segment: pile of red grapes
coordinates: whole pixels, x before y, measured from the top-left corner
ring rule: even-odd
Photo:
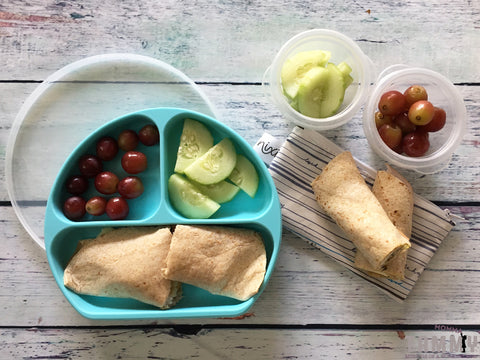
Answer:
[[[136,175],[144,171],[147,167],[147,156],[136,149],[139,142],[147,146],[153,146],[159,142],[159,133],[156,125],[146,124],[138,133],[130,129],[123,130],[116,139],[110,136],[104,136],[96,142],[96,154],[85,154],[78,161],[78,174],[70,176],[66,182],[66,190],[70,195],[63,204],[63,211],[66,217],[72,220],[81,220],[87,213],[94,216],[99,216],[106,213],[110,219],[115,220],[125,219],[130,211],[127,200],[139,197],[144,192],[144,187],[140,178]],[[104,163],[115,159],[120,150],[124,152],[121,158],[121,166],[128,175],[121,179],[113,172],[104,170]],[[83,195],[88,191],[90,179],[98,193],[86,200]]]
[[[430,146],[429,137],[429,133],[440,131],[444,127],[446,120],[446,114],[443,109],[435,106],[428,100],[428,94],[425,88],[420,85],[412,85],[406,89],[404,93],[394,90],[385,92],[381,97],[378,104],[378,110],[375,114],[375,124],[381,138],[388,147],[400,154],[405,154],[412,157],[419,157],[424,155],[428,150]]]

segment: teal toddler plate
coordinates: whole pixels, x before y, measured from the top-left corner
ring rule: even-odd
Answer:
[[[48,261],[56,282],[67,299],[76,310],[85,317],[95,319],[151,319],[211,317],[234,317],[245,313],[254,303],[263,291],[272,274],[281,242],[281,218],[280,205],[274,183],[264,163],[247,142],[230,128],[210,117],[193,111],[175,108],[154,108],[131,113],[113,120],[100,127],[80,144],[67,159],[56,178],[48,200],[45,218],[45,243]],[[163,310],[135,300],[81,295],[70,290],[63,285],[63,275],[65,267],[75,251],[79,240],[98,236],[102,228],[111,227],[170,225],[176,224],[224,225],[251,228],[259,232],[264,240],[267,256],[267,268],[263,283],[258,293],[245,301],[241,301],[213,294],[193,286],[183,284],[183,297],[172,309]],[[255,166],[260,178],[258,191],[255,197],[251,198],[241,190],[231,202],[225,204],[209,219],[188,219],[177,212],[170,202],[167,187],[167,182],[174,169],[177,151],[185,118],[195,119],[205,124],[211,132],[216,143],[227,136],[234,142],[237,153],[245,155]],[[148,123],[153,123],[158,127],[160,135],[159,144],[149,147],[139,144],[137,149],[145,153],[148,159],[148,168],[140,175],[146,191],[136,199],[128,200],[130,210],[127,219],[114,221],[105,215],[94,217],[87,214],[81,221],[72,221],[65,217],[62,210],[64,201],[69,195],[65,189],[65,183],[68,177],[77,173],[78,159],[86,153],[95,154],[95,144],[100,137],[107,135],[116,138],[123,129],[139,130]],[[111,170],[121,175],[120,159],[124,152],[120,150],[115,159],[104,163],[104,170]]]

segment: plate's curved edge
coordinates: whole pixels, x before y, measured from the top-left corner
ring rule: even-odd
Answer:
[[[37,234],[29,223],[24,215],[21,211],[15,196],[12,159],[13,155],[13,151],[21,125],[23,121],[33,106],[53,82],[57,81],[68,74],[72,71],[99,62],[105,62],[123,59],[123,60],[140,61],[165,68],[188,83],[200,96],[212,113],[214,117],[218,119],[218,115],[213,105],[196,83],[179,70],[168,64],[160,60],[142,55],[127,53],[110,53],[97,55],[78,60],[63,67],[47,77],[27,98],[21,107],[14,120],[7,141],[5,161],[5,170],[7,194],[9,198],[15,213],[20,222],[27,232],[39,246],[45,250],[45,243],[43,235]]]

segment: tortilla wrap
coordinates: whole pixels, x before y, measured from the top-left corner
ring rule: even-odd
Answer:
[[[243,301],[257,293],[265,275],[266,267],[266,251],[260,234],[253,230],[232,227],[214,226],[197,226],[177,225],[173,234],[165,268],[163,273],[166,278],[199,287],[215,294],[231,297]]]
[[[96,238],[81,240],[78,245],[76,252],[68,264],[64,272],[64,285],[77,293],[91,295],[121,298],[132,298],[165,309],[175,305],[181,296],[181,284],[164,278],[161,271],[164,266],[172,235],[168,227],[127,227],[126,228],[108,229],[101,232]]]
[[[394,225],[410,239],[412,228],[412,221],[414,201],[413,196],[413,190],[408,181],[392,168],[387,165],[387,171],[378,171],[376,177],[372,190]],[[381,271],[375,270],[369,263],[363,254],[358,250],[356,254],[354,266],[358,268],[366,271],[373,276],[381,276],[397,280],[404,280],[404,276],[407,256],[407,250],[402,250],[385,265],[385,270]]]
[[[409,239],[395,227],[385,211],[362,177],[350,152],[346,151],[337,156],[329,162],[311,184],[317,201],[320,206],[342,229],[348,237],[363,254],[375,270],[383,269],[386,263],[399,252],[410,247]]]

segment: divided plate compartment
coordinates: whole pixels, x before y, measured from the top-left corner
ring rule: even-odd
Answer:
[[[214,119],[198,112],[175,108],[156,108],[139,111],[122,116],[103,125],[85,139],[68,157],[56,178],[48,200],[45,218],[45,242],[48,261],[56,282],[67,299],[78,312],[87,318],[98,319],[125,319],[223,317],[239,316],[250,308],[263,291],[273,271],[281,240],[281,212],[276,188],[266,166],[250,145],[230,128]],[[266,248],[267,266],[265,277],[258,293],[246,301],[215,295],[194,286],[183,284],[183,297],[173,308],[165,310],[134,300],[92,296],[76,294],[63,285],[63,273],[77,246],[79,240],[96,237],[103,228],[112,227],[177,225],[175,224],[235,226],[254,229],[261,234]],[[215,143],[226,137],[232,139],[238,154],[243,154],[254,164],[259,176],[259,187],[255,197],[251,198],[241,190],[232,201],[222,205],[214,215],[207,219],[189,219],[177,212],[170,201],[168,193],[168,179],[173,173],[184,120],[188,118],[202,122],[211,131]],[[140,143],[136,150],[146,153],[148,161],[148,168],[138,175],[144,184],[144,193],[138,198],[128,200],[130,210],[126,220],[111,220],[105,215],[94,217],[88,214],[80,221],[70,221],[63,213],[63,203],[69,195],[64,186],[69,176],[79,174],[78,161],[83,154],[95,154],[96,142],[103,136],[117,137],[123,129],[139,130],[149,122],[159,127],[160,143],[149,147]],[[104,170],[111,170],[121,178],[128,175],[121,169],[120,160],[124,152],[120,150],[114,160],[103,162]],[[89,179],[89,189],[94,191],[93,180]],[[87,192],[83,197],[87,200],[92,193]]]

